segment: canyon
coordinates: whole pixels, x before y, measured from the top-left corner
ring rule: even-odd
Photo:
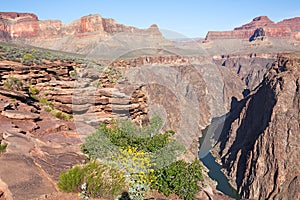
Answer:
[[[97,14],[85,16],[68,24],[64,24],[58,20],[39,20],[36,14],[8,12],[0,12],[0,111],[0,144],[8,144],[6,151],[0,158],[0,199],[73,199],[77,197],[60,194],[55,184],[61,171],[67,170],[73,165],[83,163],[85,157],[80,151],[80,143],[101,123],[107,123],[116,118],[130,118],[138,124],[147,124],[153,113],[158,113],[164,118],[164,130],[172,129],[176,132],[175,138],[185,146],[187,151],[182,157],[188,161],[198,158],[199,143],[203,130],[210,126],[214,118],[225,118],[219,127],[220,137],[216,137],[211,151],[231,185],[243,199],[299,199],[299,171],[297,167],[299,163],[299,83],[300,53],[292,53],[300,50],[300,18],[298,17],[275,23],[265,16],[256,17],[249,23],[236,28],[231,31],[209,31],[205,39],[185,42],[172,42],[163,37],[156,24],[145,30],[116,23],[113,19],[106,19]],[[205,174],[204,183],[200,185],[197,199],[232,199],[216,189],[216,183]],[[24,63],[26,53],[32,55],[33,59]],[[18,180],[14,174],[27,174],[22,179]]]
[[[299,104],[300,100],[299,91],[299,72],[300,66],[299,53],[291,54],[280,54],[277,60],[267,72],[259,86],[248,96],[244,99],[236,102],[226,119],[216,150],[220,157],[220,162],[225,167],[225,171],[231,182],[238,190],[242,197],[253,199],[298,199],[300,196],[298,189],[299,183],[299,122]]]

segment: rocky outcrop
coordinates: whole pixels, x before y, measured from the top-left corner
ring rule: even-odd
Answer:
[[[277,54],[271,54],[273,53],[268,54],[264,53],[253,53],[249,54],[236,54],[216,56],[213,57],[214,62],[218,65],[221,66],[228,68],[233,73],[238,75],[245,84],[247,88],[251,90],[256,88],[262,81],[264,75],[267,70],[271,67],[272,63],[276,60],[277,56]]]
[[[277,23],[275,23],[266,16],[255,17],[251,22],[240,27],[238,27],[231,31],[209,31],[206,37],[206,40],[225,39],[244,39],[252,41],[251,38],[253,39],[257,33],[257,30],[260,30],[260,32],[264,32],[264,36],[268,37],[284,39],[294,39],[299,40],[300,24],[300,18],[296,17],[291,19],[287,19]]]
[[[277,60],[267,72],[262,82],[254,92],[244,99],[240,101],[234,101],[230,112],[225,122],[224,128],[219,141],[217,150],[220,156],[220,161],[223,165],[226,173],[232,184],[244,198],[263,199],[300,199],[300,194],[298,189],[300,185],[299,178],[299,155],[300,129],[299,124],[300,120],[299,116],[300,102],[299,88],[300,68],[300,53],[292,53],[290,54],[280,54]]]

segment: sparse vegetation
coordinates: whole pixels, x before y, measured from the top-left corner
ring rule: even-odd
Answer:
[[[25,65],[30,65],[34,64],[41,65],[45,63],[44,61],[47,60],[52,62],[60,60],[61,61],[73,61],[80,64],[84,62],[82,58],[78,57],[78,55],[74,56],[66,55],[66,53],[64,53],[56,51],[49,52],[42,49],[27,48],[11,46],[6,44],[1,43],[0,46],[0,56],[2,59],[17,62],[19,62]]]
[[[57,118],[64,120],[69,120],[73,118],[73,117],[72,115],[56,109],[52,108],[50,108],[50,114]]]
[[[46,98],[42,97],[39,101],[40,103],[46,106],[53,107],[53,103],[47,100]]]
[[[30,94],[36,95],[39,94],[39,90],[33,86],[31,85],[30,84],[29,89]]]
[[[73,77],[76,77],[77,76],[77,72],[74,70],[73,70],[69,72],[69,75]]]
[[[38,98],[39,97],[35,96],[39,94],[39,90],[33,86],[31,84],[28,89],[31,99],[32,98],[36,100],[38,100]]]
[[[7,89],[20,91],[24,89],[23,84],[21,80],[15,77],[10,77],[6,79],[4,83],[4,85]]]
[[[39,100],[39,101],[41,104],[45,106],[44,109],[45,111],[50,113],[53,116],[60,119],[65,120],[69,120],[73,118],[73,116],[72,115],[56,109],[53,107],[53,103],[49,101],[45,98],[44,97]]]

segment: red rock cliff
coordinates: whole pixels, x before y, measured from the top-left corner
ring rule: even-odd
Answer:
[[[107,19],[103,18],[99,15],[90,15],[82,17],[78,20],[76,20],[69,24],[62,24],[62,22],[57,20],[52,20],[40,21],[36,15],[27,13],[1,12],[0,15],[0,30],[7,33],[12,39],[17,38],[27,38],[47,36],[53,35],[65,36],[63,35],[82,34],[96,32],[98,32],[102,35],[113,34],[111,33],[122,32],[134,29],[134,27],[129,27],[124,25],[118,24],[112,19]],[[3,40],[3,37],[0,38]]]
[[[251,22],[244,25],[240,27],[238,27],[231,31],[209,31],[206,37],[206,40],[223,39],[249,39],[254,33],[256,29],[261,28],[264,30],[266,36],[277,38],[292,39],[300,39],[300,17],[290,18],[292,19],[287,19],[277,23],[272,22],[267,16],[261,16],[253,19]]]
[[[134,27],[116,23],[116,20],[103,18],[99,14],[85,16],[68,24],[64,24],[58,20],[44,20],[40,21],[36,15],[27,13],[0,12],[0,41],[10,42],[19,41],[23,43],[44,48],[73,52],[82,53],[86,54],[87,53],[101,42],[114,35],[125,32],[131,33],[135,32],[141,35],[145,38],[155,38],[159,41],[163,41],[164,39],[157,26],[144,30],[138,29]]]

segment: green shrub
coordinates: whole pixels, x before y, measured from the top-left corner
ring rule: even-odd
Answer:
[[[28,53],[24,54],[24,55],[22,59],[22,64],[29,66],[32,64],[35,58],[32,54]]]
[[[44,111],[49,112],[51,112],[52,108],[50,106],[46,106],[44,109]]]
[[[31,84],[29,87],[29,93],[35,95],[39,94],[39,90],[33,86]]]
[[[5,153],[7,147],[7,143],[3,142],[1,144],[1,139],[0,142],[0,156],[4,153]]]
[[[0,152],[5,152],[6,148],[7,148],[7,143],[3,143],[1,144],[0,142]]]
[[[199,160],[195,159],[192,163],[186,163],[185,161],[181,160],[174,162],[170,165],[163,168],[155,171],[156,179],[157,182],[154,184],[152,184],[152,189],[156,189],[160,192],[167,196],[173,193],[177,195],[186,200],[194,200],[195,196],[199,189],[198,183],[202,180],[202,167]]]
[[[60,190],[67,192],[81,192],[81,185],[86,184],[86,192],[87,196],[101,198],[110,198],[110,199],[114,198],[123,192],[126,188],[124,173],[117,170],[108,166],[101,164],[95,161],[90,162],[83,166],[76,166],[66,172],[61,174],[59,178],[58,186]]]
[[[35,57],[31,54],[30,53],[26,53],[25,55],[24,53],[23,60],[24,61],[33,61]]]
[[[83,169],[79,166],[74,166],[73,168],[66,172],[61,174],[59,178],[59,181],[57,185],[58,185],[59,189],[65,192],[78,192],[80,188],[80,185],[83,181],[84,173]]]
[[[69,75],[73,77],[76,77],[77,76],[77,72],[74,70],[70,71],[69,70]]]

